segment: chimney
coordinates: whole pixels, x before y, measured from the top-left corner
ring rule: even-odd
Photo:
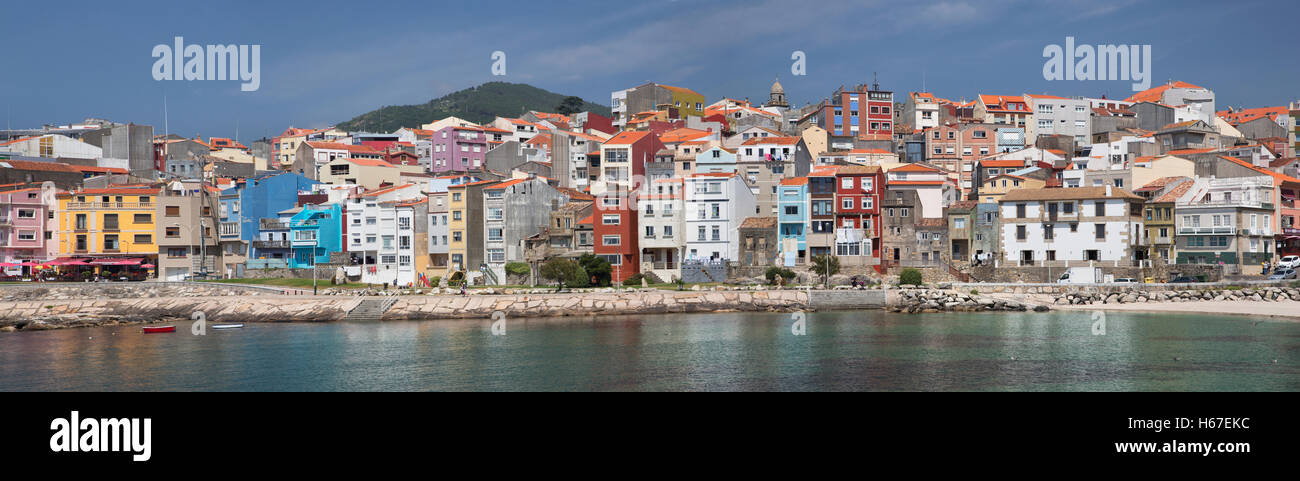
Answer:
[[[1105,187],[1105,196],[1107,197],[1111,197],[1112,195],[1112,186],[1108,183]]]

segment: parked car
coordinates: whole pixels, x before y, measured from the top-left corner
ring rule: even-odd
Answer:
[[[1125,277],[1123,278],[1118,278],[1114,279],[1113,283],[1130,284],[1136,284],[1140,282],[1135,278]]]
[[[1185,276],[1179,276],[1169,280],[1168,283],[1194,283],[1199,281],[1191,277]]]
[[[1291,280],[1297,278],[1297,271],[1292,268],[1278,268],[1269,276],[1268,280]]]
[[[1300,269],[1300,256],[1292,255],[1281,257],[1278,263],[1278,267],[1283,268]]]

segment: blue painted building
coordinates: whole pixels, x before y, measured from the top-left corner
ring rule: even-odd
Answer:
[[[996,129],[997,147],[997,152],[1013,152],[1025,148],[1027,140],[1025,136],[1025,128],[1009,127],[1000,127]]]
[[[239,222],[240,238],[249,244],[248,260],[282,258],[291,252],[289,242],[277,233],[287,232],[287,226],[283,225],[280,212],[290,209],[296,206],[299,193],[311,190],[318,182],[298,174],[287,172],[279,172],[243,180],[232,190],[238,193],[238,217],[230,220]],[[270,231],[264,235],[263,230]]]
[[[807,253],[806,233],[809,222],[809,186],[807,177],[782,179],[778,188],[778,253],[782,265],[789,267],[804,263]]]
[[[694,173],[733,173],[737,172],[737,153],[720,147],[716,146],[697,154],[696,153]]]
[[[290,219],[289,227],[294,255],[289,262],[291,268],[309,268],[319,263],[328,263],[331,252],[341,252],[343,248],[342,240],[343,234],[342,228],[343,212],[341,203],[323,205],[306,205]]]

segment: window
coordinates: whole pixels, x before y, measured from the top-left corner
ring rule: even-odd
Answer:
[[[83,230],[87,229],[87,214],[77,214],[75,220],[75,229],[79,230]]]
[[[606,214],[602,216],[602,225],[619,225],[620,221],[620,216],[617,214]]]
[[[1094,202],[1094,216],[1101,217],[1105,217],[1105,202],[1101,201]]]
[[[104,214],[103,219],[103,225],[104,229],[113,230],[119,229],[118,218],[118,214]]]
[[[1026,226],[1022,225],[1016,225],[1016,239],[1021,241],[1026,240],[1027,237]]]
[[[1105,224],[1097,223],[1099,224],[1095,224],[1095,238],[1098,240],[1105,240],[1106,236],[1106,228]]]
[[[844,198],[846,199],[842,199],[842,209],[853,209],[853,207],[854,203],[852,198]]]
[[[120,249],[119,241],[117,235],[104,235],[104,249],[107,251],[115,251]]]
[[[139,224],[145,224],[152,223],[152,214],[143,214],[139,213],[134,215],[133,222]]]
[[[1027,217],[1026,212],[1026,204],[1021,203],[1016,205],[1016,218],[1023,218]]]
[[[176,217],[180,216],[180,206],[165,206],[165,216],[170,217]]]
[[[152,244],[152,235],[146,234],[136,234],[134,237],[134,243],[139,244]]]
[[[499,228],[491,228],[487,229],[488,233],[487,240],[490,241],[503,241],[503,229]]]
[[[605,235],[602,239],[602,245],[609,246],[614,246],[621,245],[621,235]]]

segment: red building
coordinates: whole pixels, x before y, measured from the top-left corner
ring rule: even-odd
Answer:
[[[624,131],[611,138],[602,145],[597,179],[592,186],[592,192],[596,197],[593,209],[594,253],[608,260],[613,268],[612,279],[616,282],[621,282],[639,272],[640,265],[637,218],[637,194],[645,185],[645,165],[653,160],[656,152],[665,147],[656,134],[646,131]]]
[[[836,233],[835,254],[847,265],[878,265],[881,254],[881,235],[882,229],[880,215],[881,192],[884,188],[883,170],[877,166],[850,165],[840,167],[835,174],[836,183],[834,208]]]
[[[823,106],[819,126],[827,130],[830,136],[889,140],[893,134],[893,92],[880,90],[878,85],[860,85],[851,90],[846,90],[842,87],[834,92],[828,103]]]

